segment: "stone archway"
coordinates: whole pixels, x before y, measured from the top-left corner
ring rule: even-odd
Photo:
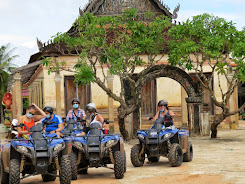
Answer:
[[[201,132],[201,119],[202,95],[202,91],[199,85],[199,84],[194,82],[190,75],[183,70],[177,67],[169,65],[157,65],[153,67],[152,67],[151,71],[148,72],[149,76],[147,80],[145,81],[148,81],[162,77],[165,77],[170,78],[178,82],[185,90],[188,96],[188,98],[186,98],[188,115],[188,127],[190,134],[200,134]],[[154,72],[155,72],[155,74],[151,76],[149,75]]]

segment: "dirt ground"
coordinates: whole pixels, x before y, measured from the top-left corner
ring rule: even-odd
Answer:
[[[218,133],[218,139],[212,140],[208,137],[195,137],[190,139],[193,145],[194,153],[194,157],[192,162],[185,162],[179,167],[175,168],[170,166],[167,158],[162,157],[158,163],[149,163],[147,160],[143,167],[137,168],[133,167],[130,160],[130,149],[138,140],[133,140],[125,144],[127,156],[127,171],[124,178],[120,180],[114,178],[113,170],[105,168],[89,168],[87,175],[79,175],[77,180],[72,182],[72,184],[85,183],[90,184],[123,184],[121,183],[134,184],[138,183],[145,184],[151,183],[158,184],[162,183],[169,184],[236,184],[245,184],[245,123],[240,126],[239,130],[220,130]],[[43,183],[40,176],[35,176],[22,180],[21,183],[26,184],[39,184]],[[55,182],[48,182],[51,183],[58,184],[59,180],[57,178]]]

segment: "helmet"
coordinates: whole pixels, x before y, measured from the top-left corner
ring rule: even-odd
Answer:
[[[96,112],[96,105],[94,103],[90,103],[86,105],[85,111],[92,112],[90,113],[95,112]]]
[[[42,110],[45,112],[49,112],[51,116],[53,113],[53,107],[49,106],[47,106]]]
[[[77,102],[79,105],[80,103],[79,99],[75,98],[73,99],[72,100],[72,106],[74,102]]]
[[[163,106],[168,107],[168,102],[165,100],[161,100],[158,102],[158,106]]]

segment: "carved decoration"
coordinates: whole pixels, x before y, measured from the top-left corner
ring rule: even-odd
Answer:
[[[178,4],[178,6],[174,9],[172,19],[177,19],[178,18],[178,14],[177,14],[180,8],[180,4]]]
[[[131,8],[137,8],[139,13],[142,13],[147,11],[158,12],[160,13],[162,11],[151,4],[149,0],[104,0],[99,9],[95,14],[98,15],[106,15],[117,14],[121,14],[123,11],[128,10]]]
[[[37,38],[37,45],[40,52],[43,46],[44,46],[42,42]]]

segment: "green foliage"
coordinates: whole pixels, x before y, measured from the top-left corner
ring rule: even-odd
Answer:
[[[41,61],[42,65],[48,68],[48,74],[51,74],[49,73],[59,71],[65,68],[66,66],[66,62],[64,61],[53,61],[53,58],[49,57],[45,58],[44,56],[43,59]]]
[[[29,100],[27,99],[23,99],[23,109],[26,110],[29,106]]]
[[[9,44],[7,45],[2,45],[0,48],[0,99],[2,99],[3,95],[6,93],[7,89],[8,81],[9,77],[9,73],[15,68],[15,66],[12,62],[14,58],[18,57],[17,55],[13,55],[14,48],[9,50]]]
[[[170,26],[170,21],[167,17],[161,16],[153,19],[153,12],[147,12],[145,15],[147,19],[151,19],[154,20],[150,23],[139,21],[135,21],[137,14],[137,9],[132,9],[127,11],[126,11],[120,16],[115,17],[113,16],[107,16],[99,17],[89,14],[85,14],[77,19],[74,23],[73,26],[77,35],[70,35],[66,33],[58,33],[53,37],[54,43],[65,43],[70,53],[71,53],[75,50],[79,50],[80,54],[79,64],[75,66],[76,73],[77,71],[76,78],[77,83],[83,82],[94,81],[94,76],[96,72],[93,66],[98,65],[107,65],[111,74],[118,75],[133,73],[135,68],[138,66],[142,66],[146,64],[139,55],[145,53],[153,56],[159,54],[163,51],[163,47],[166,42],[164,36],[166,36],[166,31]],[[150,57],[150,61],[146,61],[151,65],[156,63],[154,57]],[[49,67],[51,66],[46,63],[52,63],[49,61],[42,63]],[[83,63],[85,62],[89,62],[90,67]]]
[[[90,82],[94,82],[94,78],[95,76],[93,72],[92,73],[92,68],[89,66],[88,66],[86,62],[82,62],[75,65],[76,71],[75,77],[75,81],[78,85],[85,84],[85,85],[88,84],[89,86]]]
[[[202,66],[204,62],[214,63],[215,67],[215,71],[221,74],[227,73],[227,60],[231,56],[232,61],[238,65],[237,70],[237,76],[240,80],[244,81],[245,72],[244,71],[245,42],[245,31],[238,31],[235,26],[233,22],[229,22],[222,18],[207,14],[201,14],[203,15],[194,16],[192,20],[188,20],[181,25],[175,26],[170,29],[169,34],[172,39],[169,43],[170,52],[169,53],[169,62],[174,65],[185,66],[189,70],[193,69],[194,65],[190,64],[195,62]],[[189,56],[193,53],[193,57]]]

